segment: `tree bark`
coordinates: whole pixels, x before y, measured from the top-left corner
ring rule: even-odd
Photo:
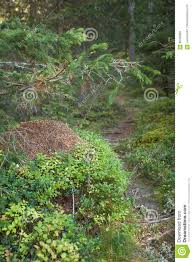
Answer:
[[[57,0],[57,8],[56,10],[58,15],[57,22],[57,33],[60,34],[63,32],[64,20],[64,16],[63,18],[62,12],[61,12],[64,7],[64,3],[67,2],[62,0]]]
[[[37,4],[36,0],[29,0],[29,17],[30,23],[34,24],[33,23],[35,20],[36,22],[37,14]]]
[[[135,31],[135,15],[134,17],[135,9],[135,0],[129,0],[128,3],[128,11],[130,23],[129,24],[129,55],[130,61],[135,61],[135,36],[136,38]]]

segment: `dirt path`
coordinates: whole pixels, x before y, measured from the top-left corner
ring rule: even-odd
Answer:
[[[133,173],[133,175],[129,185],[127,195],[132,197],[135,209],[143,216],[142,220],[148,221],[143,226],[144,233],[143,231],[141,238],[140,236],[139,242],[146,247],[148,246],[151,247],[151,243],[156,239],[160,241],[160,243],[166,242],[172,245],[174,240],[174,225],[172,224],[173,216],[167,215],[163,213],[163,208],[161,207],[153,185],[149,180],[143,177],[140,177],[136,170],[127,170]],[[121,119],[117,127],[107,129],[103,133],[104,138],[111,144],[112,148],[114,148],[123,140],[132,136],[134,129],[135,121],[134,123],[135,115],[136,110],[128,110],[127,115],[124,119]],[[159,228],[158,233],[152,232],[151,226],[154,222]],[[124,159],[122,155],[119,155],[120,159]],[[125,169],[127,169],[127,165],[125,163]]]
[[[106,140],[113,146],[114,146],[120,142],[122,140],[129,137],[132,134],[134,126],[133,116],[133,112],[131,111],[132,112],[128,112],[127,117],[122,120],[120,120],[120,122],[117,127],[116,127],[112,129],[105,130],[103,134]]]
[[[136,209],[140,210],[140,208],[141,208],[149,210],[155,210],[154,215],[155,213],[158,217],[161,212],[160,204],[159,203],[156,199],[156,193],[153,186],[147,179],[137,176],[137,174],[134,174],[129,186],[128,190],[127,195],[133,197],[134,201],[134,205]],[[130,137],[133,133],[134,129],[134,120],[135,111],[133,110],[128,110],[127,113],[127,117],[124,117],[126,118],[120,120],[119,124],[115,127],[111,129],[108,129],[103,132],[106,141],[107,141],[111,144],[113,148],[117,145],[123,140]],[[122,159],[122,155],[118,156]],[[128,171],[132,172],[132,169]]]

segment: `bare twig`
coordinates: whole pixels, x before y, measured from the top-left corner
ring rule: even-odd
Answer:
[[[74,189],[72,189],[72,205],[73,211],[72,209],[73,217],[74,219],[75,213],[75,200],[74,193]]]
[[[167,221],[175,217],[173,214],[172,216],[166,217],[151,221],[142,221],[141,224],[153,224],[160,223],[164,221]]]
[[[26,69],[31,71],[32,69],[37,67],[42,68],[48,67],[44,64],[33,64],[22,62],[9,61],[7,62],[1,61],[0,64],[0,68],[6,68],[8,65],[8,67],[21,69],[24,70],[22,69],[26,70]]]

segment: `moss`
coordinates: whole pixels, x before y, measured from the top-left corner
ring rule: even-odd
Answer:
[[[129,170],[137,169],[138,174],[147,178],[152,181],[160,198],[159,198],[164,207],[165,208],[170,211],[174,209],[174,180],[175,182],[174,173],[174,140],[175,136],[174,129],[174,120],[173,103],[173,99],[165,99],[167,100],[157,102],[146,106],[143,111],[137,114],[136,129],[133,137],[122,142],[116,149],[116,151],[124,155],[124,159],[128,166]]]

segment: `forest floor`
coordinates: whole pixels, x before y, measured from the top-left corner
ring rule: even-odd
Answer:
[[[156,196],[155,190],[153,186],[148,180],[143,177],[138,176],[137,174],[133,174],[133,176],[130,182],[129,189],[127,193],[129,196],[133,197],[134,201],[134,205],[136,209],[140,209],[140,207],[144,207],[146,209],[150,209],[154,210],[159,214],[161,211],[160,203],[156,200]],[[127,116],[123,119],[121,119],[117,127],[108,129],[103,132],[106,141],[107,141],[111,144],[112,148],[115,148],[117,144],[118,144],[122,141],[127,138],[127,139],[131,137],[134,131],[134,117],[135,111],[130,109],[127,109]],[[127,165],[123,163],[126,169],[127,169]],[[120,159],[122,159],[122,155],[119,155]],[[136,173],[134,169],[132,173]]]
[[[151,250],[154,245],[156,252],[160,252],[161,247],[164,242],[172,246],[174,237],[173,215],[169,214],[165,214],[163,208],[160,203],[159,199],[156,194],[156,189],[152,182],[143,176],[140,175],[136,169],[130,170],[127,165],[124,161],[124,157],[122,153],[118,151],[119,158],[123,160],[123,166],[127,171],[132,173],[132,177],[129,183],[128,188],[127,196],[130,196],[133,200],[133,205],[137,213],[141,218],[141,230],[139,236],[138,235],[139,245],[144,246],[144,251],[150,248]],[[114,151],[117,152],[116,147],[123,143],[125,139],[130,139],[135,133],[135,114],[139,109],[131,106],[125,109],[127,115],[120,119],[118,125],[108,128],[103,131],[103,136],[107,142],[109,142]],[[149,214],[150,223],[146,219]],[[141,261],[140,259],[136,261]]]

